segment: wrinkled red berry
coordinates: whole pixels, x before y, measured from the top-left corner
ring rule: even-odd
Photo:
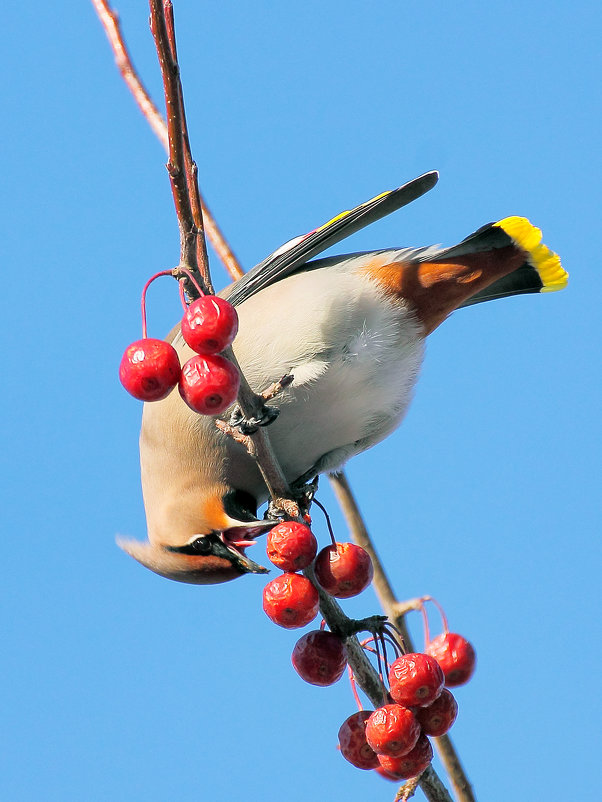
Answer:
[[[438,663],[432,656],[421,653],[409,653],[401,656],[392,663],[389,674],[390,694],[396,702],[407,707],[426,706],[435,700],[440,694],[444,685],[444,675]]]
[[[367,770],[376,768],[380,763],[377,755],[367,742],[365,732],[366,723],[371,714],[371,711],[360,711],[348,717],[341,726],[338,734],[340,750],[344,758],[358,768]]]
[[[316,555],[317,549],[317,540],[307,525],[293,521],[278,523],[268,534],[267,541],[267,556],[273,564],[285,571],[294,571],[301,570],[310,565]]]
[[[423,734],[421,734],[415,746],[410,752],[403,756],[393,757],[386,755],[379,755],[378,757],[381,767],[387,772],[399,779],[408,779],[416,776],[422,773],[428,766],[432,760],[433,756],[433,751],[429,739]]]
[[[181,328],[182,335],[186,343],[195,351],[200,354],[215,354],[224,350],[234,339],[238,330],[238,317],[235,308],[227,301],[217,296],[207,295],[199,298],[189,305],[182,319]]]
[[[415,746],[421,731],[420,725],[412,711],[398,704],[388,704],[375,710],[368,721],[366,727],[366,735],[368,743],[377,753],[395,756],[406,754]]]
[[[362,548],[352,543],[337,543],[321,550],[317,557],[314,570],[317,580],[324,590],[331,595],[338,598],[347,598],[357,595],[370,584],[373,574],[372,562],[367,552]]]
[[[342,640],[333,633],[322,630],[316,630],[303,635],[295,645],[292,655],[292,664],[299,675],[308,683],[319,686],[328,686],[338,681],[341,677],[347,664],[346,652]]]
[[[145,338],[131,344],[126,348],[120,364],[119,377],[125,389],[136,398],[143,401],[157,401],[166,397],[179,380],[181,372],[180,362],[176,351],[170,344],[162,340],[151,338]]]
[[[179,385],[179,390],[183,399],[190,408],[199,413],[209,415],[215,415],[221,413],[233,403],[237,396],[240,382],[240,377],[236,368],[230,361],[219,355],[195,355],[185,363],[182,369]]]
[[[442,668],[445,678],[445,684],[450,687],[461,685],[467,682],[473,674],[476,664],[476,653],[469,641],[457,633],[444,632],[429,642],[425,649],[426,653],[432,655]]]
[[[292,629],[302,627],[309,623],[316,617],[319,606],[319,598],[318,591],[307,578],[299,574],[287,572],[271,580],[265,587],[263,593],[263,609],[270,619],[275,623],[285,628]]]
[[[452,693],[448,690],[445,687],[438,698],[428,706],[419,708],[416,712],[416,717],[426,735],[438,737],[446,733],[451,727],[456,720],[458,709],[457,703]]]

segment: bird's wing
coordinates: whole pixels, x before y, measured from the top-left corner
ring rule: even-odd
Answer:
[[[363,228],[408,204],[428,191],[437,183],[438,173],[434,171],[424,174],[396,189],[385,192],[351,210],[345,211],[306,235],[295,238],[275,251],[231,286],[224,294],[232,304],[239,304],[260,290],[287,276],[310,259]]]

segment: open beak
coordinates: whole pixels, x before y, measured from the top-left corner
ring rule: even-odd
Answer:
[[[245,549],[256,544],[255,538],[263,534],[276,525],[277,521],[256,521],[230,527],[220,533],[220,538],[232,561],[242,572],[267,573],[268,569],[249,559],[244,552]]]

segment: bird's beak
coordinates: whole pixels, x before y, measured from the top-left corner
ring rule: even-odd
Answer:
[[[249,522],[232,526],[221,532],[221,540],[233,559],[234,564],[242,571],[256,573],[268,573],[268,569],[254,562],[244,553],[245,549],[256,544],[255,538],[270,530],[278,521],[267,520],[263,521],[257,520],[253,523]]]

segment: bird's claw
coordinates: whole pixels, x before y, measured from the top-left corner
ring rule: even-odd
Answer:
[[[251,435],[257,432],[259,427],[270,425],[278,416],[280,410],[274,406],[263,405],[261,409],[261,415],[254,417],[246,418],[243,413],[239,405],[236,405],[230,416],[229,425],[238,429],[244,435]]]

